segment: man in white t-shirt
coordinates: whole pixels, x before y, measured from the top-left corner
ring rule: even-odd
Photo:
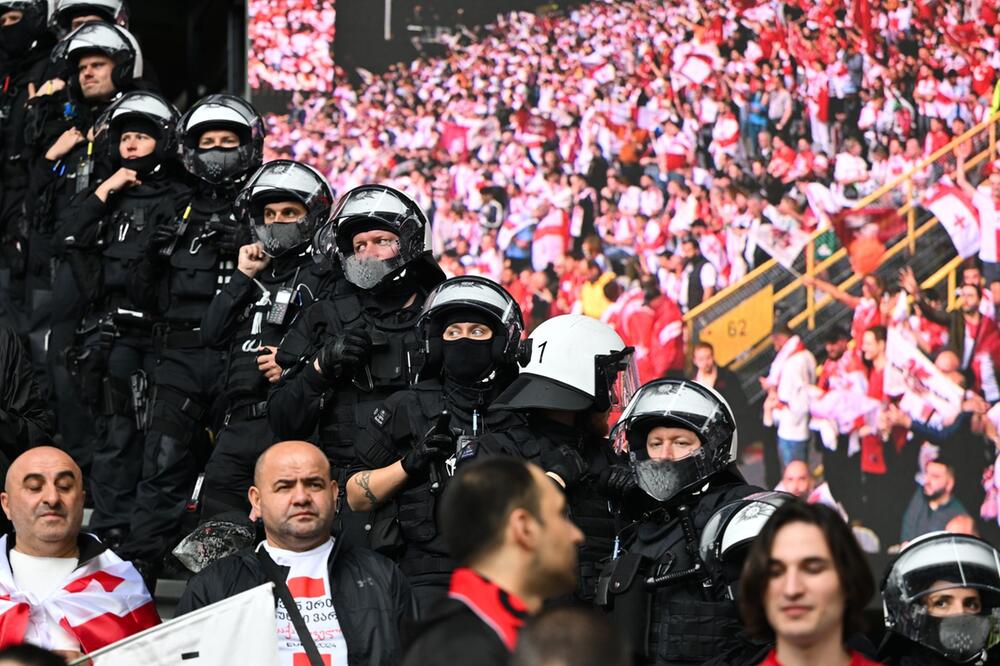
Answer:
[[[331,536],[336,512],[338,486],[327,459],[320,449],[308,442],[294,441],[273,444],[258,459],[248,497],[255,513],[262,518],[266,539],[254,549],[233,554],[212,564],[190,581],[178,605],[177,616],[200,608],[268,582],[268,559],[276,564],[324,663],[330,666],[364,663],[374,666],[398,664],[401,659],[399,625],[409,617],[412,605],[409,585],[396,566],[386,558]],[[306,666],[310,663],[305,646],[283,601],[279,601],[276,608],[279,655],[281,666]]]
[[[0,537],[0,646],[26,642],[51,650],[70,660],[160,623],[155,604],[133,564],[121,560],[90,534],[81,534],[84,494],[81,470],[67,454],[53,447],[44,446],[31,449],[15,459],[8,471],[0,503],[16,532]]]
[[[992,294],[994,303],[1000,303],[1000,260],[998,260],[998,247],[1000,247],[1000,159],[990,165],[987,181],[981,184],[979,188],[973,187],[965,177],[965,160],[971,149],[971,145],[967,144],[956,149],[957,162],[955,172],[955,179],[957,183],[970,198],[978,213],[981,233],[981,244],[979,254],[986,285]]]

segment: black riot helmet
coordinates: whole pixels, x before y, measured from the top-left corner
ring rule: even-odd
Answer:
[[[744,562],[750,546],[772,514],[783,504],[793,497],[789,493],[766,491],[752,494],[725,504],[714,512],[701,532],[699,547],[700,556],[707,569],[729,599],[735,601]]]
[[[187,171],[196,177],[212,185],[228,185],[237,184],[254,170],[260,168],[263,158],[263,145],[265,130],[262,118],[253,106],[238,96],[226,94],[213,94],[199,100],[180,120],[178,127],[178,140],[182,163]],[[235,148],[222,148],[200,149],[198,145],[203,133],[212,130],[230,130],[238,136],[240,145]]]
[[[724,470],[735,460],[737,445],[737,426],[730,406],[715,390],[690,380],[663,379],[647,383],[638,390],[611,431],[611,436],[618,450],[627,450],[639,487],[653,499],[659,502],[667,502],[687,490],[699,487],[715,474]],[[700,444],[691,454],[676,460],[650,459],[646,445],[647,436],[653,429],[660,426],[686,429],[694,433]]]
[[[179,116],[175,107],[158,94],[144,91],[136,91],[125,94],[115,101],[99,118],[94,127],[96,151],[106,154],[112,164],[117,166],[123,163],[119,153],[119,144],[122,133],[130,131],[143,131],[156,139],[156,149],[149,159],[143,158],[144,164],[133,166],[142,173],[150,173],[168,161],[176,158],[176,138],[175,131]]]
[[[984,657],[985,651],[1000,642],[1000,553],[987,542],[975,537],[944,532],[935,532],[922,536],[909,543],[892,563],[882,583],[883,610],[887,629],[936,652],[955,663],[972,663]]]
[[[70,32],[72,21],[83,16],[99,16],[102,20],[119,25],[124,28],[128,28],[128,10],[124,0],[57,0],[51,19],[52,28],[62,34]]]
[[[47,32],[48,6],[47,0],[0,0],[0,15],[10,11],[16,11],[21,12],[22,16],[21,20],[14,24],[0,28],[0,53],[4,54],[9,59],[15,59],[25,55],[45,37]]]
[[[112,72],[112,82],[117,92],[123,92],[132,88],[135,81],[142,77],[144,68],[142,52],[135,38],[127,29],[104,22],[91,22],[83,25],[67,35],[53,48],[50,58],[63,72],[68,82],[68,88],[71,99],[78,101],[82,99],[82,91],[77,70],[81,59],[86,56],[96,54],[108,57],[114,64]]]
[[[435,368],[440,366],[444,331],[450,324],[460,322],[480,322],[486,324],[493,332],[491,351],[492,368],[499,366],[516,367],[520,339],[524,329],[524,321],[519,307],[511,295],[497,283],[481,276],[462,276],[449,279],[437,286],[428,296],[417,324],[425,343],[427,355],[426,368]]]
[[[234,205],[234,211],[238,220],[249,227],[255,239],[263,245],[265,253],[275,258],[298,249],[304,249],[310,241],[315,230],[328,221],[333,202],[334,195],[326,179],[313,168],[299,162],[288,160],[276,160],[265,164],[252,175],[237,196]],[[267,204],[288,200],[297,201],[306,208],[306,216],[293,223],[265,224],[264,209]]]
[[[385,288],[403,276],[408,267],[431,256],[428,246],[429,225],[425,214],[413,200],[401,192],[385,185],[364,185],[348,191],[340,200],[330,222],[318,230],[314,242],[314,249],[328,260],[340,262],[347,280],[361,289],[374,290]],[[356,234],[381,229],[395,235],[396,253],[385,260],[356,256],[354,241]],[[438,284],[444,276],[434,262],[433,266],[441,277],[433,282]]]

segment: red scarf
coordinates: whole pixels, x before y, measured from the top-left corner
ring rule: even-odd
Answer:
[[[857,652],[851,651],[852,659],[848,666],[881,666],[881,662],[872,661]],[[773,648],[765,659],[757,666],[782,666],[776,656],[776,652]]]
[[[449,592],[449,597],[465,604],[488,626],[493,629],[509,650],[513,651],[516,645],[518,633],[523,626],[528,615],[527,608],[519,598],[507,592],[469,568],[456,568],[452,574]]]

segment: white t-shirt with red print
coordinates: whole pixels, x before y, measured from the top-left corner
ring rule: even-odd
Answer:
[[[347,648],[332,600],[328,570],[328,561],[335,542],[331,539],[323,545],[308,551],[297,552],[276,548],[264,542],[262,545],[277,565],[290,568],[286,582],[290,592],[326,666],[348,666]],[[283,603],[279,600],[276,610],[277,631],[279,658],[282,666],[309,666],[308,657]]]

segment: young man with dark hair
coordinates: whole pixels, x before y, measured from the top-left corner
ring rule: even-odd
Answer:
[[[476,462],[461,470],[445,490],[439,519],[451,554],[458,566],[452,575],[448,598],[439,601],[413,635],[416,639],[406,653],[403,666],[507,665],[527,616],[539,611],[545,600],[570,592],[576,587],[577,563],[576,552],[584,535],[567,517],[565,497],[552,480],[534,465],[506,457],[495,457]]]
[[[874,591],[871,572],[864,555],[847,525],[835,511],[822,505],[809,505],[796,500],[787,502],[776,510],[752,545],[747,557],[740,583],[739,606],[745,629],[756,638],[775,641],[775,647],[761,664],[765,666],[805,666],[815,664],[827,666],[869,666],[876,663],[845,647],[845,639],[861,629],[863,609]]]

